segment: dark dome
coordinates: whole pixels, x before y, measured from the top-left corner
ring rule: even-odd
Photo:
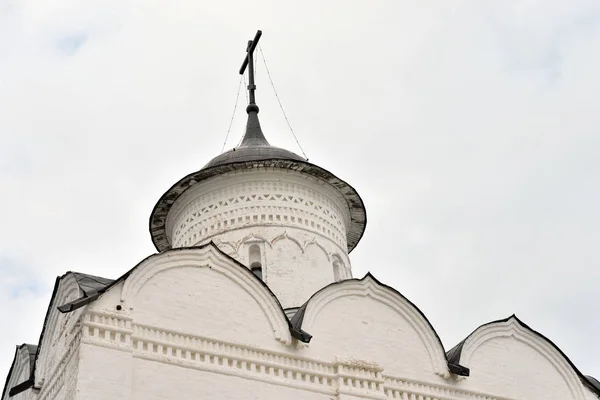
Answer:
[[[290,151],[270,145],[264,136],[261,129],[257,114],[254,111],[248,114],[248,120],[245,134],[241,143],[238,147],[219,155],[211,160],[204,168],[208,168],[233,163],[271,159],[279,159],[299,161],[306,161],[305,159]]]
[[[227,164],[240,162],[255,161],[269,159],[281,159],[301,161],[305,161],[305,159],[290,151],[280,148],[272,146],[258,146],[244,147],[240,146],[224,153],[211,160],[204,168],[207,168]]]

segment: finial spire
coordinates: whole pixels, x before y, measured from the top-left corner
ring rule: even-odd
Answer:
[[[247,88],[249,92],[249,104],[247,108],[247,113],[254,112],[258,113],[259,109],[256,104],[255,97],[255,93],[256,87],[254,79],[254,63],[253,54],[258,44],[258,42],[262,34],[262,30],[258,30],[253,40],[248,41],[247,49],[246,50],[247,54],[245,58],[239,71],[240,75],[244,74],[246,67],[248,67],[249,77],[249,83]]]
[[[270,146],[262,131],[258,117],[259,107],[256,105],[255,94],[256,87],[254,79],[254,61],[253,54],[258,44],[258,42],[262,34],[262,30],[258,30],[253,40],[248,41],[248,44],[246,50],[246,56],[239,71],[240,75],[243,75],[248,66],[249,83],[247,88],[249,92],[249,103],[246,109],[248,115],[248,119],[246,128],[246,132],[239,147],[254,146]]]

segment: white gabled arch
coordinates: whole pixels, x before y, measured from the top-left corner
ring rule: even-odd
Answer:
[[[53,329],[51,335],[45,335],[45,338],[53,341],[59,334],[59,329],[55,329],[58,319],[66,315],[59,312],[57,307],[75,300],[81,297],[83,293],[80,287],[72,273],[67,273],[59,280],[57,291],[52,301],[51,308],[49,314],[48,326]]]
[[[483,345],[490,340],[501,337],[511,337],[527,345],[536,351],[551,363],[564,379],[574,400],[584,400],[585,396],[582,383],[567,359],[550,341],[533,331],[528,327],[523,325],[514,315],[506,320],[491,323],[481,326],[476,330],[466,339],[461,351],[460,364],[466,367],[469,367],[470,360],[473,354]]]
[[[424,341],[435,373],[445,378],[450,376],[444,349],[437,334],[422,313],[409,301],[399,293],[376,280],[371,274],[368,274],[360,280],[354,279],[346,280],[326,287],[317,293],[309,300],[301,327],[309,332],[316,317],[325,306],[336,299],[349,296],[360,296],[372,298],[390,307],[406,319]]]
[[[63,333],[59,321],[66,319],[73,320],[64,328],[68,331],[71,327],[81,315],[81,310],[71,313],[63,314],[56,308],[59,306],[75,300],[84,294],[72,273],[67,273],[58,279],[56,290],[50,302],[45,324],[42,338],[39,344],[38,355],[35,362],[35,387],[41,387],[44,379],[48,378],[48,371],[53,369],[54,365],[50,365],[50,350],[54,342],[61,340],[67,341],[66,337],[62,339],[58,336]]]
[[[187,267],[200,268],[208,268],[227,277],[250,295],[260,307],[269,322],[275,338],[285,344],[291,344],[291,336],[287,319],[283,310],[272,292],[244,266],[227,256],[212,243],[205,246],[196,248],[176,249],[158,254],[143,261],[125,280],[121,294],[121,301],[131,308],[135,308],[135,298],[143,286],[153,277],[170,269]]]
[[[8,379],[6,382],[2,399],[3,400],[9,400],[9,393],[12,388],[24,382],[30,378],[30,374],[31,368],[29,351],[27,345],[23,344],[16,349],[15,355]]]

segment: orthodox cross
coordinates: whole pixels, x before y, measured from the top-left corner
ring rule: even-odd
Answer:
[[[253,111],[259,112],[255,102],[255,90],[256,88],[254,80],[254,66],[253,53],[258,44],[258,42],[262,34],[262,30],[258,30],[253,40],[248,41],[247,49],[246,50],[247,54],[245,58],[239,71],[240,75],[243,75],[248,66],[249,75],[249,83],[247,88],[249,92],[249,102],[250,104],[247,109],[248,112]]]

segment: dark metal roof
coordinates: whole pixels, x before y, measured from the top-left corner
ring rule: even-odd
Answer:
[[[451,372],[456,374],[460,376],[470,376],[470,369],[461,365],[460,362],[460,355],[462,348],[464,344],[464,340],[457,345],[446,353],[446,357],[448,361],[448,365]]]
[[[270,145],[264,136],[261,129],[259,120],[256,112],[249,112],[245,136],[239,146],[212,159],[209,163],[203,167],[206,168],[232,163],[252,161],[268,159],[283,159],[299,161],[306,161],[305,159],[290,151]]]
[[[76,280],[80,288],[84,293],[86,295],[94,294],[99,290],[107,286],[114,281],[114,280],[77,272],[70,272]]]
[[[291,307],[293,308],[288,308],[284,309],[284,311],[287,317],[291,320],[299,309],[299,307]]]
[[[464,339],[451,349],[450,350],[446,352],[446,356],[449,362],[459,362],[463,347],[466,339]]]
[[[585,376],[585,377],[591,386],[592,387],[596,390],[596,393],[600,395],[600,381],[593,377],[588,375]]]
[[[166,228],[167,215],[175,201],[189,188],[204,180],[230,172],[261,168],[268,169],[279,168],[302,172],[324,181],[336,188],[346,201],[351,219],[346,236],[348,252],[352,251],[361,239],[366,226],[366,211],[362,200],[354,188],[328,171],[289,151],[272,146],[267,141],[262,132],[258,118],[257,107],[249,112],[246,132],[239,147],[216,157],[207,164],[204,168],[185,177],[170,188],[160,199],[153,209],[149,223],[152,240],[157,250],[161,252],[171,248],[171,244],[167,235]]]
[[[69,272],[65,275],[72,274],[83,293],[83,296],[68,303],[58,306],[58,310],[63,313],[70,312],[75,310],[88,304],[100,296],[114,280],[95,276],[76,272]]]

